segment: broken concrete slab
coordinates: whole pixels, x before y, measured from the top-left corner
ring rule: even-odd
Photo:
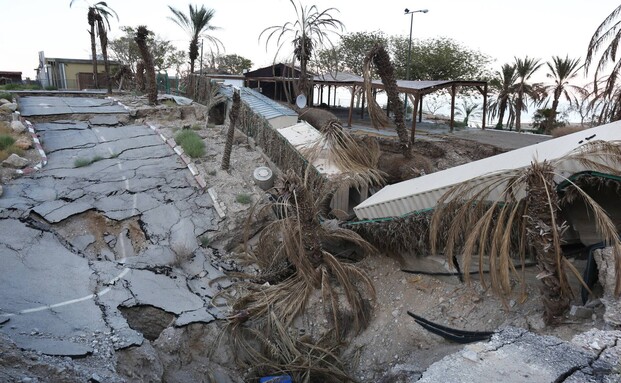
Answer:
[[[119,124],[119,122],[118,118],[114,115],[98,115],[89,119],[89,124],[94,125],[114,126]]]
[[[187,325],[193,323],[210,323],[217,319],[211,314],[207,308],[201,308],[201,309],[193,311],[186,312],[182,314],[177,318],[175,322],[175,326],[179,327]]]
[[[150,305],[175,314],[179,315],[187,311],[194,311],[204,306],[204,301],[187,289],[185,278],[179,277],[174,279],[165,275],[159,275],[147,270],[131,270],[124,278],[127,282],[127,287],[131,292],[133,299],[132,303],[127,302],[126,306],[143,305]]]
[[[69,238],[69,241],[74,248],[81,252],[85,251],[88,246],[95,242],[95,237],[91,234],[84,234],[82,235],[81,235]]]
[[[495,382],[520,383],[525,381],[542,382],[555,382],[560,381],[572,373],[587,367],[595,359],[593,355],[557,338],[549,336],[540,336],[518,328],[504,328],[494,335],[489,343],[476,343],[465,347],[462,351],[452,354],[433,364],[424,372],[422,378],[417,382],[424,383],[429,383],[441,381],[460,382]]]
[[[32,350],[50,356],[66,356],[75,358],[84,357],[92,353],[93,349],[88,345],[58,339],[40,338],[27,337],[18,335],[18,336],[13,337],[13,341],[22,349]]]
[[[55,223],[60,222],[69,217],[93,209],[92,203],[78,201],[70,203],[58,200],[45,203],[34,208],[33,211],[39,214],[47,221],[51,223]]]

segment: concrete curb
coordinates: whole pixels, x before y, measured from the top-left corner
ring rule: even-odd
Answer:
[[[17,174],[26,175],[34,173],[34,172],[42,169],[46,165],[48,161],[47,156],[43,149],[39,139],[34,129],[34,125],[29,121],[25,119],[18,114],[19,118],[26,126],[32,138],[35,147],[38,151],[41,157],[41,160],[42,161],[31,167],[27,167],[23,169],[18,169],[15,171]]]
[[[201,189],[205,189],[207,185],[204,176],[200,174],[196,166],[192,163],[191,158],[186,155],[181,147],[177,145],[173,138],[168,138],[162,133],[158,127],[148,122],[145,122],[154,132],[156,134],[161,138],[163,142],[173,149],[174,152],[179,156],[182,161],[186,166],[199,185]]]

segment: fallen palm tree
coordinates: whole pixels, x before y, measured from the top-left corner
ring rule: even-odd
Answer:
[[[327,372],[325,365],[318,370],[312,368],[306,369],[308,361],[302,357],[283,363],[281,354],[270,352],[269,345],[279,338],[283,328],[290,328],[296,319],[305,314],[309,300],[321,300],[325,317],[328,322],[324,332],[300,345],[311,348],[315,353],[324,350],[321,360],[335,360],[336,349],[349,334],[354,334],[366,327],[370,319],[371,303],[375,295],[372,282],[365,272],[349,260],[340,259],[338,254],[331,253],[325,244],[336,241],[350,243],[362,256],[375,253],[375,249],[357,234],[350,230],[333,225],[322,224],[319,218],[319,211],[323,198],[321,192],[331,188],[326,182],[312,185],[289,170],[275,186],[275,194],[279,196],[278,200],[259,210],[257,214],[266,214],[274,209],[280,212],[280,217],[270,223],[260,232],[257,244],[253,247],[248,246],[243,259],[257,268],[257,273],[235,274],[244,280],[235,284],[231,291],[221,294],[230,303],[229,329],[245,363],[257,367],[269,365],[265,358],[270,360],[274,369],[293,374],[301,382],[307,372],[315,378]],[[318,312],[312,312],[312,317],[317,320]],[[328,333],[333,335],[324,339]]]
[[[615,225],[602,208],[585,192],[557,170],[564,163],[573,163],[609,174],[621,175],[621,142],[594,141],[583,145],[566,155],[550,161],[534,162],[529,167],[498,172],[491,176],[477,177],[454,186],[440,198],[434,212],[430,229],[431,249],[435,253],[438,248],[438,237],[446,235],[446,242],[443,248],[448,261],[452,262],[456,249],[461,249],[465,277],[468,282],[470,268],[474,258],[478,260],[482,285],[487,286],[481,269],[486,261],[489,265],[489,278],[492,289],[503,298],[511,293],[511,279],[516,278],[525,288],[524,269],[527,252],[533,250],[540,270],[537,279],[541,281],[541,293],[544,309],[544,319],[548,324],[556,322],[567,310],[573,293],[568,282],[567,269],[583,284],[580,273],[565,257],[561,249],[562,238],[567,226],[560,216],[559,201],[554,178],[560,178],[572,185],[574,195],[582,198],[594,218],[597,231],[605,243],[614,248],[617,274],[616,293],[621,293],[621,244]],[[518,231],[520,245],[515,252],[511,245],[511,236],[514,229]],[[447,233],[443,224],[445,214],[453,215],[453,220]],[[514,265],[513,258],[520,259],[521,272]]]

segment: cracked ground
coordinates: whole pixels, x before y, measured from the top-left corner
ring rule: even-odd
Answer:
[[[197,322],[209,323],[221,314],[209,302],[219,286],[208,282],[222,274],[210,261],[211,250],[200,247],[197,237],[217,229],[219,220],[210,197],[202,190],[173,150],[147,125],[122,125],[111,115],[105,118],[95,117],[87,122],[64,120],[36,123],[35,127],[48,157],[48,164],[39,172],[12,181],[6,185],[0,203],[0,256],[4,271],[0,276],[0,331],[6,334],[20,347],[49,355],[78,356],[97,354],[104,358],[117,349],[143,343],[143,334],[131,328],[119,308],[147,306],[172,314],[175,327]],[[22,105],[35,105],[43,109],[43,114],[53,114],[50,98],[26,97]],[[82,100],[69,106],[84,112],[99,108],[109,112],[110,102],[97,104]]]

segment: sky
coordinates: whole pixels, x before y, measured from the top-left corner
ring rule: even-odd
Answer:
[[[602,21],[620,2],[611,0],[412,0],[405,1],[335,0],[302,0],[304,5],[315,5],[321,10],[332,7],[339,10],[331,13],[343,22],[346,28],[345,32],[382,31],[388,35],[409,35],[410,17],[403,14],[406,7],[411,10],[428,9],[429,13],[416,13],[413,17],[413,38],[449,37],[470,48],[479,50],[495,59],[492,69],[497,69],[504,63],[513,61],[514,57],[535,57],[547,61],[554,55],[584,58],[590,37]],[[90,58],[90,40],[86,16],[88,4],[94,1],[75,0],[70,8],[70,0],[0,0],[2,15],[2,32],[0,36],[0,71],[22,71],[24,77],[34,78],[39,52],[44,50],[46,57]],[[221,28],[213,34],[222,41],[228,54],[236,54],[252,59],[253,69],[270,64],[274,61],[275,51],[273,43],[266,51],[265,40],[257,40],[261,31],[270,26],[293,20],[296,15],[289,0],[211,0],[192,4],[202,4],[215,10],[213,25]],[[144,25],[162,37],[169,40],[180,49],[187,50],[188,39],[184,32],[166,17],[171,15],[167,5],[186,11],[189,1],[169,0],[106,0],[108,5],[117,12],[119,20],[111,19],[110,39],[121,36],[119,27]]]

